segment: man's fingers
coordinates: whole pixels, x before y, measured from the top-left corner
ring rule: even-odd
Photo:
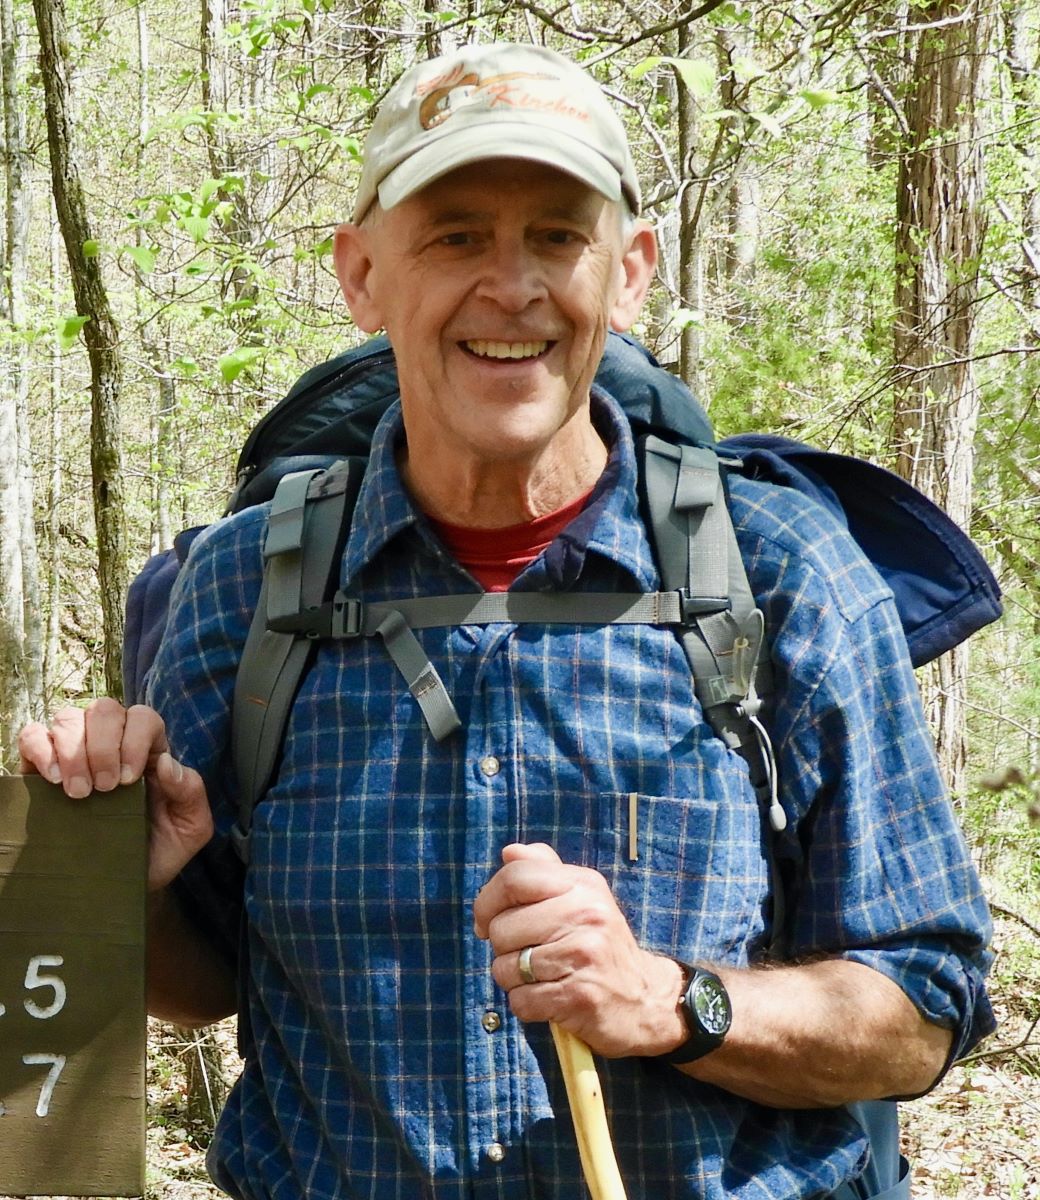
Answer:
[[[133,782],[144,774],[150,763],[169,749],[164,722],[156,711],[144,705],[134,705],[127,709],[120,753],[121,765],[120,782],[125,783]]]
[[[549,902],[569,895],[583,908],[587,906],[589,896],[599,894],[607,886],[602,876],[586,867],[562,864],[556,853],[545,846],[549,853],[525,854],[507,861],[481,889],[473,905],[474,928],[478,937],[491,937],[497,948],[515,949],[518,942],[510,946],[510,937],[523,935],[521,931],[534,916],[533,906],[539,906],[541,925],[550,919],[544,906]]]
[[[86,747],[85,710],[66,706],[55,713],[51,722],[50,733],[64,789],[71,798],[85,798],[94,787]]]
[[[121,764],[121,750],[125,729],[126,711],[121,704],[110,698],[101,698],[90,703],[85,710],[84,717],[86,752],[90,779],[94,788],[101,791],[110,791],[120,784]]]
[[[168,748],[163,720],[154,710],[138,705],[126,710],[114,699],[102,698],[84,708],[66,707],[54,714],[49,727],[41,723],[28,724],[19,734],[19,747],[23,772],[36,772],[54,783],[61,783],[69,797],[82,798],[94,790],[109,791],[121,784],[129,784],[140,778],[154,759]]]
[[[20,770],[24,774],[36,773],[53,783],[61,783],[61,770],[48,726],[40,722],[34,722],[22,728],[18,737],[18,746],[20,758]]]

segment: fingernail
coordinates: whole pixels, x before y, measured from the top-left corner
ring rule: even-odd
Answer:
[[[86,778],[82,776],[74,776],[67,781],[66,788],[66,792],[70,797],[79,799],[84,798],[89,795],[92,789],[90,781]]]
[[[127,785],[134,782],[135,777],[133,769],[127,764],[121,764],[119,775],[120,784]]]
[[[105,792],[112,790],[117,784],[117,777],[115,773],[110,771],[102,771],[95,775],[94,785],[97,790]]]
[[[179,762],[175,759],[168,752],[164,752],[161,757],[164,761],[165,765],[165,770],[169,772],[173,782],[177,783],[181,782],[184,773],[183,768]]]
[[[53,764],[46,772],[46,776],[49,781],[54,784],[60,784],[62,780],[62,773],[60,768],[57,764]]]

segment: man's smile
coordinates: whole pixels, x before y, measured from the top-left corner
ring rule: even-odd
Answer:
[[[505,360],[518,360],[539,357],[553,344],[545,340],[537,341],[500,341],[485,339],[476,339],[460,343],[468,352],[478,357]]]

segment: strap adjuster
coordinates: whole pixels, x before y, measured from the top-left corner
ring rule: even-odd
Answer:
[[[331,601],[287,616],[270,618],[267,626],[270,631],[315,639],[352,639],[361,635],[363,626],[363,604],[359,601],[338,591]]]
[[[727,596],[716,597],[704,596],[692,596],[688,588],[681,588],[676,591],[679,603],[681,624],[685,627],[693,626],[697,617],[717,614],[723,612],[729,612],[732,608],[732,600]]]

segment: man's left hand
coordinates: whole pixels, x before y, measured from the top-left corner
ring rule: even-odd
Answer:
[[[677,1005],[683,974],[677,962],[639,947],[604,878],[592,869],[564,864],[550,845],[512,844],[502,850],[503,865],[478,894],[473,908],[476,935],[490,940],[495,956],[491,974],[508,995],[513,1012],[521,1021],[552,1021],[580,1037],[596,1052],[607,1057],[659,1054],[671,1050],[687,1036]],[[529,948],[529,970],[536,982],[525,982],[521,973],[520,953]]]

